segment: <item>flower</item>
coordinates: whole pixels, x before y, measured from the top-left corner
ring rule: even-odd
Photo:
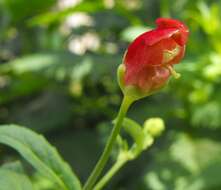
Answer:
[[[121,82],[124,87],[134,87],[140,91],[146,94],[150,94],[158,90],[164,86],[168,80],[171,75],[178,77],[179,75],[173,69],[173,65],[179,63],[184,56],[185,48],[189,32],[187,27],[183,23],[179,21],[174,19],[164,18],[158,18],[156,21],[157,27],[156,29],[146,32],[137,37],[129,46],[124,56],[123,63],[124,71],[124,75]]]

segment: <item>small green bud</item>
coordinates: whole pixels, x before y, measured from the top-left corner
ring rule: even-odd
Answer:
[[[160,136],[163,131],[164,131],[165,127],[164,121],[160,118],[151,118],[147,120],[144,123],[144,129],[143,127],[144,133],[147,133],[154,137]]]

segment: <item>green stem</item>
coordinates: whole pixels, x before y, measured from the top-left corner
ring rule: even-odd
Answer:
[[[126,114],[130,105],[132,104],[133,100],[131,97],[125,96],[124,96],[120,109],[117,116],[115,125],[114,126],[110,136],[108,140],[104,150],[100,158],[91,174],[86,182],[85,186],[84,186],[83,190],[91,190],[94,184],[96,183],[97,179],[101,173],[109,157],[114,144],[116,140],[116,138],[120,131],[121,125]]]
[[[126,159],[119,159],[121,160],[117,160],[117,161],[107,173],[97,184],[94,188],[94,190],[101,190],[107,183],[118,171],[128,160]]]

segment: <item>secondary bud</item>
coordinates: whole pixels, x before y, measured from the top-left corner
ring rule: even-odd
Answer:
[[[160,118],[153,118],[146,120],[144,123],[144,127],[143,129],[145,133],[149,134],[154,137],[156,137],[160,135],[161,135],[161,133],[165,130],[165,126],[163,120]]]

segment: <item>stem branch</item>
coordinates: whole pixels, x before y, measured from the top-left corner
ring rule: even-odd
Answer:
[[[123,160],[119,159],[121,160],[117,160],[117,161],[108,172],[103,178],[102,176],[102,179],[98,182],[94,188],[94,190],[101,190],[106,184],[119,170],[127,161],[126,159]]]

